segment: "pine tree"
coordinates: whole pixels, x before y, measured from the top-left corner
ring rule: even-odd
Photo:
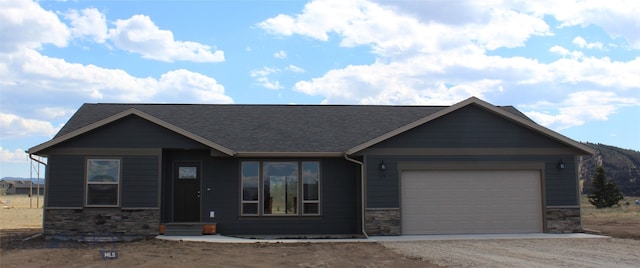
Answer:
[[[617,184],[613,181],[607,181],[604,171],[603,166],[599,165],[596,170],[593,177],[591,187],[591,192],[588,196],[589,202],[597,208],[604,208],[611,207],[618,204],[618,202],[624,198]]]

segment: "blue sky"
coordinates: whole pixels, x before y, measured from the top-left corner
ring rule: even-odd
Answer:
[[[29,177],[30,169],[25,150],[50,139],[83,103],[137,102],[142,103],[343,104],[450,105],[474,95],[495,105],[513,105],[538,123],[576,140],[607,144],[640,151],[640,15],[640,1],[492,1],[406,0],[224,1],[52,1],[0,0],[0,177],[11,176]]]

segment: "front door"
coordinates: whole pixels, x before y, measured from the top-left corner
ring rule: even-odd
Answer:
[[[200,217],[200,162],[176,162],[174,172],[174,221],[179,222],[200,222]]]

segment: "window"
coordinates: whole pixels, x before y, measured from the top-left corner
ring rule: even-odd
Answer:
[[[258,215],[259,191],[259,162],[243,162],[242,165],[242,214],[247,215]]]
[[[118,196],[120,179],[120,159],[87,159],[87,173],[86,204],[88,206],[119,206],[119,200]]]
[[[319,179],[320,181],[319,172],[319,166],[318,162],[303,162],[302,165],[303,191],[303,214],[319,214]]]
[[[247,161],[242,163],[242,190],[241,215],[291,216],[302,215],[320,215],[320,185],[319,162],[315,161],[302,162],[296,161]]]
[[[286,215],[297,214],[298,196],[298,162],[263,162],[263,194],[264,198],[263,207],[264,205],[263,211],[265,215]]]

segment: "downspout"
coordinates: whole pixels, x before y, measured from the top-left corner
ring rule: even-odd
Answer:
[[[365,206],[366,208],[365,199],[365,175],[364,171],[365,171],[363,162],[350,158],[345,152],[344,157],[344,158],[349,161],[357,164],[360,166],[361,184],[361,207],[362,205],[361,214],[361,224],[362,234],[367,238],[369,237],[367,233],[366,234],[365,223]]]

